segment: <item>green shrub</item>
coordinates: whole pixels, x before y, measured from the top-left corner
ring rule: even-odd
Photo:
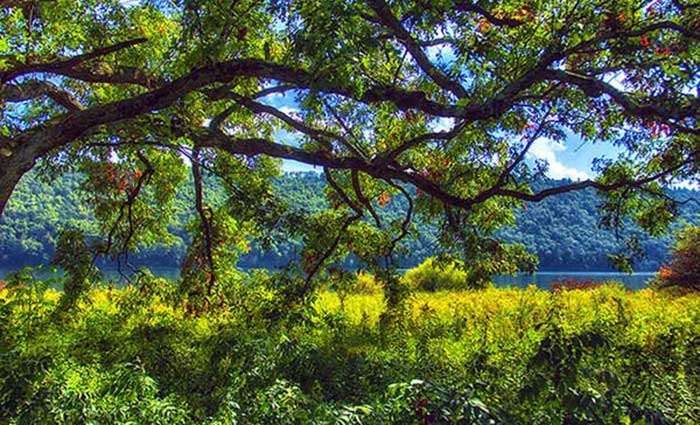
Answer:
[[[84,293],[67,316],[58,319],[53,313],[61,303],[61,295],[26,273],[10,277],[0,295],[0,423],[199,424],[372,424],[505,423],[511,424],[598,423],[700,423],[700,351],[700,292],[682,294],[648,289],[632,292],[610,284],[584,291],[550,291],[494,288],[479,291],[421,292],[406,300],[404,313],[391,316],[394,327],[385,327],[388,304],[385,295],[345,294],[345,306],[341,309],[338,290],[319,293],[311,308],[295,308],[293,315],[275,318],[269,312],[291,308],[282,300],[289,282],[257,274],[224,304],[198,315],[188,315],[185,306],[170,294],[167,281],[155,279],[121,289],[93,288]],[[454,275],[468,272],[453,267]],[[358,279],[374,282],[369,274]]]
[[[431,257],[418,266],[407,271],[404,278],[413,289],[425,291],[452,290],[477,289],[481,289],[489,286],[489,281],[478,276],[473,270],[465,269],[464,265],[461,261],[455,260],[444,260]]]
[[[358,294],[374,295],[377,294],[382,293],[383,289],[382,284],[376,280],[375,276],[370,273],[362,271],[357,272],[357,279],[355,284],[351,292]]]

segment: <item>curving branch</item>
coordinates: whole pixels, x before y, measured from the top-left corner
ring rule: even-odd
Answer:
[[[376,178],[397,180],[412,185],[448,206],[467,210],[494,197],[508,197],[525,201],[536,202],[555,195],[593,187],[602,192],[609,192],[628,186],[639,187],[669,175],[697,161],[700,151],[692,153],[681,163],[656,174],[634,180],[622,180],[607,184],[591,180],[587,180],[549,189],[533,194],[501,187],[494,190],[483,192],[473,197],[466,198],[451,194],[445,188],[410,170],[397,169],[390,164],[379,165],[365,162],[354,157],[338,157],[318,152],[310,152],[262,139],[233,138],[220,132],[204,135],[203,146],[217,148],[232,154],[251,156],[264,154],[272,157],[293,160],[304,163],[326,167],[330,169],[338,169],[362,171]]]
[[[201,224],[201,229],[204,236],[204,251],[209,269],[207,292],[210,296],[217,282],[215,264],[213,252],[213,234],[211,210],[204,205],[204,198],[202,184],[202,177],[200,167],[200,156],[201,150],[199,146],[195,144],[192,153],[192,172],[195,195],[195,207],[199,216]]]
[[[576,86],[589,96],[596,97],[605,94],[609,96],[628,113],[638,117],[647,119],[680,120],[687,118],[700,116],[700,98],[695,98],[686,105],[667,106],[660,103],[655,103],[649,102],[643,103],[626,93],[605,82],[590,76],[584,75],[569,71],[557,70],[548,70],[543,74],[547,79]]]
[[[386,182],[391,186],[400,191],[407,201],[408,205],[405,217],[400,226],[401,230],[399,234],[396,238],[392,239],[390,247],[390,252],[393,252],[396,245],[408,235],[408,227],[411,223],[413,214],[414,204],[413,200],[408,191],[403,187],[395,183],[390,179],[385,179]]]
[[[111,225],[107,235],[105,246],[95,251],[90,264],[94,267],[99,255],[108,255],[113,247],[116,234],[122,221],[126,217],[128,226],[128,231],[122,243],[119,252],[113,255],[117,261],[117,268],[120,275],[128,280],[130,279],[122,272],[122,256],[126,266],[130,266],[128,258],[129,248],[129,244],[136,232],[133,214],[133,207],[135,203],[142,191],[144,186],[156,171],[146,156],[141,152],[137,150],[136,154],[139,159],[145,166],[144,172],[137,178],[135,186],[131,189],[126,191],[126,199],[120,204],[118,216]]]
[[[356,196],[360,202],[370,213],[375,221],[377,227],[381,228],[381,222],[380,218],[368,199],[365,197],[360,184],[359,178],[359,174],[357,170],[353,169],[351,172],[351,178],[352,186]]]
[[[332,138],[341,142],[355,157],[341,157],[328,150],[309,152],[259,139],[250,139],[245,143],[229,143],[225,136],[214,131],[207,136],[226,149],[249,155],[264,154],[280,158],[286,158],[333,169],[357,170],[379,178],[388,178],[410,184],[450,205],[468,208],[475,202],[452,195],[447,189],[414,172],[399,166],[393,158],[405,151],[430,140],[449,140],[457,135],[461,128],[472,123],[497,119],[527,95],[527,90],[542,82],[555,81],[561,85],[574,85],[590,95],[608,94],[630,114],[642,118],[651,117],[674,121],[696,116],[700,101],[696,98],[685,105],[673,106],[642,102],[595,78],[549,67],[577,50],[616,37],[632,37],[650,31],[669,29],[695,38],[694,32],[669,22],[650,24],[639,30],[599,35],[568,49],[554,45],[544,48],[538,60],[530,67],[507,83],[494,95],[483,100],[470,99],[466,104],[459,102],[436,101],[426,92],[379,83],[358,90],[355,84],[332,77],[332,69],[322,73],[310,71],[298,66],[280,64],[258,59],[239,59],[205,65],[147,92],[125,99],[80,110],[71,99],[53,92],[51,98],[69,109],[69,113],[0,140],[0,214],[21,176],[34,166],[37,161],[51,151],[94,133],[104,126],[170,107],[192,91],[214,91],[243,77],[277,85],[262,90],[258,95],[290,90],[311,90],[327,95],[336,95],[365,104],[391,103],[401,110],[417,110],[434,117],[458,118],[460,124],[450,131],[427,133],[406,141],[394,150],[376,156],[373,161],[364,158],[345,137],[326,130],[316,129],[279,111],[248,98],[237,98],[237,102],[262,113],[271,114],[304,134],[323,139]],[[120,43],[68,59],[59,59],[48,63],[19,65],[1,74],[3,81],[33,72],[43,73],[64,72],[66,76],[98,57],[144,42],[144,38]],[[424,55],[418,43],[393,15],[384,1],[372,0],[377,14],[405,45],[414,58]],[[438,70],[429,68],[429,62],[424,70],[439,82]],[[450,81],[442,81],[442,85],[451,92],[460,92],[459,88],[448,85]],[[8,93],[17,87],[6,84],[2,91]],[[671,122],[679,127],[684,123]]]
[[[433,64],[422,49],[420,43],[403,26],[393,13],[387,4],[382,0],[369,0],[370,6],[376,14],[379,22],[391,31],[410,53],[420,68],[440,87],[452,93],[459,98],[464,98],[468,97],[468,93],[459,82],[451,79],[441,70]]]
[[[96,67],[84,67],[85,63],[100,57],[146,42],[147,38],[137,38],[94,50],[90,52],[68,58],[57,57],[54,61],[35,63],[17,64],[12,68],[0,73],[0,81],[6,82],[28,74],[39,73],[46,73],[59,74],[78,79],[95,82],[130,83],[142,85],[148,87],[152,85],[142,72],[132,68],[124,68],[120,70],[113,70],[108,65],[104,64],[101,71]]]
[[[342,238],[345,234],[350,225],[357,221],[362,217],[362,213],[357,213],[346,218],[333,241],[317,262],[313,266],[308,273],[301,291],[301,296],[303,297],[308,293],[311,288],[311,283],[314,277],[323,265],[333,254],[336,250]]]
[[[538,202],[546,198],[560,194],[589,188],[593,188],[601,192],[610,192],[626,188],[641,188],[645,185],[658,180],[671,174],[697,161],[700,154],[700,150],[689,154],[686,159],[675,166],[669,168],[657,173],[637,179],[622,179],[612,183],[602,183],[591,180],[586,180],[570,184],[543,190],[533,194],[507,189],[499,189],[496,193],[497,196],[505,196],[531,202]]]
[[[356,204],[339,185],[333,176],[329,168],[325,167],[323,169],[326,180],[331,188],[336,192],[343,202],[347,205],[354,211],[358,214],[363,215],[361,207]]]
[[[48,81],[29,80],[18,84],[10,84],[0,85],[0,101],[12,102],[12,103],[47,97],[70,111],[75,111],[82,110],[83,106],[73,94]]]
[[[229,97],[256,114],[268,114],[282,121],[299,132],[308,136],[320,142],[325,145],[327,140],[335,140],[339,142],[355,155],[360,158],[364,156],[360,150],[353,145],[354,144],[341,135],[327,130],[323,130],[312,127],[299,120],[293,118],[287,114],[274,107],[253,101],[252,99],[230,92]]]
[[[404,152],[424,143],[437,140],[451,140],[460,134],[465,128],[464,122],[461,122],[448,131],[444,131],[425,133],[405,141],[399,146],[384,153],[377,155],[377,161],[381,162],[393,160]]]
[[[546,122],[553,110],[549,109],[540,121],[537,128],[527,139],[522,149],[502,171],[494,185],[488,189],[479,193],[476,197],[478,199],[487,199],[495,195],[506,183],[508,179],[517,166],[522,163],[533,144],[543,133],[546,127]]]

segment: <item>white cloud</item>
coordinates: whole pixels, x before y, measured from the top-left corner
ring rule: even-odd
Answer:
[[[454,125],[454,120],[451,118],[446,118],[442,117],[437,120],[432,122],[428,125],[431,130],[435,132],[444,132],[448,131],[452,129]]]
[[[282,107],[278,107],[278,110],[285,114],[290,116],[294,118],[300,118],[300,110],[297,108],[286,106],[280,106]]]
[[[271,93],[261,98],[268,100],[274,101],[279,100],[284,98],[286,93],[284,92],[273,92],[275,93]]]
[[[626,91],[626,86],[625,81],[626,75],[622,72],[616,72],[614,73],[609,73],[606,75],[607,79],[607,83],[611,85],[618,90],[622,91]]]
[[[684,180],[680,181],[672,182],[671,186],[674,188],[685,189],[695,190],[699,190],[700,189],[700,185],[698,181],[688,180]]]
[[[548,138],[541,137],[535,140],[527,154],[531,158],[543,160],[549,164],[547,174],[550,178],[559,179],[568,178],[574,180],[581,180],[590,178],[590,176],[584,171],[569,167],[565,165],[557,158],[557,154],[566,151],[566,145]]]

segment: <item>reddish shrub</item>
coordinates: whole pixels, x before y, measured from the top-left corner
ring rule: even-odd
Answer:
[[[671,260],[659,268],[656,278],[656,285],[664,287],[673,286],[691,290],[700,290],[700,227],[696,226],[686,226],[677,236],[677,240],[674,245],[671,252]]]
[[[590,290],[598,288],[604,284],[604,282],[600,282],[589,279],[581,280],[569,277],[565,277],[559,281],[556,281],[551,284],[551,292],[560,292],[564,290]]]

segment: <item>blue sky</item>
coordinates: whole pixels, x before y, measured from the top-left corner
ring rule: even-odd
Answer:
[[[552,178],[559,179],[568,178],[574,180],[579,180],[596,177],[591,168],[594,158],[615,158],[620,151],[608,143],[583,142],[578,136],[571,136],[561,143],[545,138],[537,139],[529,151],[527,158],[534,161],[536,159],[545,160],[549,165],[547,175]],[[285,95],[274,95],[266,97],[267,103],[286,112],[292,112],[299,109],[292,92]],[[435,63],[447,64],[454,59],[454,54],[450,49],[443,46],[432,46],[425,49],[428,55]],[[283,170],[288,172],[303,171],[322,171],[309,165],[286,160],[283,163]],[[275,135],[280,142],[288,142],[294,137],[284,133],[279,133]],[[622,84],[618,79],[614,78],[611,82],[616,85]]]
[[[562,143],[543,138],[538,139],[532,146],[528,155],[531,158],[545,160],[549,163],[548,176],[557,179],[568,178],[574,180],[579,180],[596,177],[592,167],[593,160],[597,158],[607,158],[612,159],[618,156],[620,150],[608,143],[583,142],[578,136],[570,136]]]
[[[541,159],[549,163],[548,176],[557,179],[568,178],[574,180],[578,180],[595,177],[591,167],[594,159],[602,157],[613,158],[617,156],[618,152],[617,148],[609,144],[588,142],[583,142],[578,136],[571,136],[562,143],[545,138],[541,138],[535,141],[528,155],[529,160]],[[295,101],[293,94],[288,93],[284,95],[278,94],[266,97],[267,103],[280,109],[286,113],[293,113],[298,110],[298,105]],[[287,172],[312,171],[322,171],[312,166],[294,161],[284,160],[282,169]],[[292,142],[294,136],[284,131],[279,131],[275,135],[279,142],[288,143]]]

